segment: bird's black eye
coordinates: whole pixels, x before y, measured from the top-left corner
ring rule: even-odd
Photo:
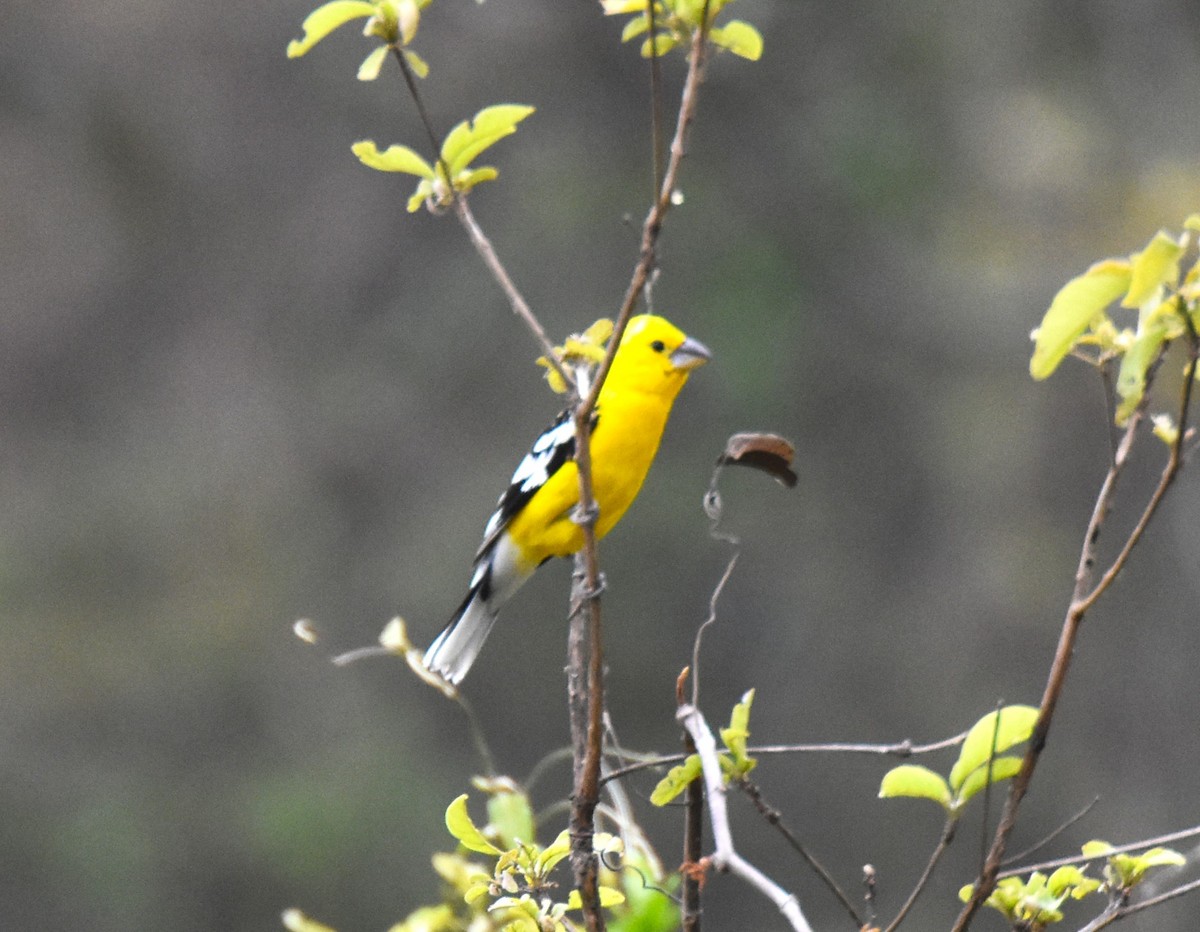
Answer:
[[[654,340],[650,345],[653,351],[658,352],[663,352],[665,349],[665,344],[660,340]]]

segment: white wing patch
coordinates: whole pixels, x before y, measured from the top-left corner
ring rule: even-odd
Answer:
[[[521,493],[529,493],[543,485],[549,479],[549,466],[556,458],[556,452],[561,446],[573,442],[575,434],[573,421],[569,418],[556,424],[541,434],[535,442],[531,450],[523,459],[514,473],[509,485],[518,487]]]

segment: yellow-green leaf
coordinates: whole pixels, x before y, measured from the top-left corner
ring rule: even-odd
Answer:
[[[923,766],[907,764],[895,767],[884,775],[879,792],[879,798],[891,798],[902,797],[930,799],[949,809],[951,794],[945,780],[938,774]]]
[[[479,111],[471,121],[464,121],[456,125],[447,136],[442,147],[442,156],[452,177],[458,175],[476,156],[499,140],[515,132],[517,124],[535,111],[533,107],[509,104],[492,106]]]
[[[672,768],[656,786],[651,795],[650,800],[653,805],[660,806],[665,805],[683,792],[690,783],[702,774],[702,765],[698,755],[692,753],[683,763]]]
[[[480,183],[498,178],[499,173],[497,169],[491,166],[482,166],[477,168],[462,171],[454,178],[454,189],[464,194]]]
[[[743,696],[741,701],[733,707],[729,726],[720,730],[720,736],[727,749],[731,752],[736,773],[744,775],[754,768],[757,762],[747,755],[747,743],[749,735],[749,717],[755,691],[751,688]]]
[[[467,808],[468,794],[462,794],[451,803],[445,814],[445,823],[451,835],[469,850],[490,855],[498,855],[503,853],[486,838],[470,817]]]
[[[757,29],[748,23],[738,20],[732,20],[722,27],[709,30],[710,39],[717,45],[739,56],[752,61],[760,60],[763,50],[763,39]]]
[[[392,145],[381,152],[373,140],[363,140],[352,144],[352,151],[364,164],[379,171],[400,172],[411,174],[430,179],[434,178],[434,170],[426,161],[410,148],[400,145]]]
[[[644,13],[639,16],[636,16],[628,21],[623,29],[621,37],[621,42],[626,42],[648,31],[650,23],[647,15]]]
[[[423,79],[427,77],[429,73],[429,67],[422,57],[415,52],[409,49],[404,49],[403,54],[405,58],[412,70],[419,78]]]
[[[415,37],[419,25],[420,15],[418,4],[412,0],[397,0],[395,5],[402,44],[408,45]]]
[[[960,751],[959,757],[952,769],[949,778],[949,786],[958,792],[966,779],[972,772],[986,765],[988,760],[994,754],[1001,754],[1013,746],[1028,739],[1038,716],[1038,709],[1030,706],[1013,705],[988,713],[971,728]]]
[[[1123,426],[1141,402],[1144,394],[1148,370],[1156,358],[1167,335],[1167,327],[1160,323],[1148,327],[1136,337],[1122,357],[1115,389],[1122,400],[1116,411],[1115,421],[1118,426]]]
[[[374,16],[376,9],[376,5],[358,0],[333,0],[319,7],[307,16],[302,25],[305,34],[302,39],[289,42],[286,53],[289,58],[296,58],[305,54],[316,44],[337,28],[355,19]]]
[[[1128,291],[1120,303],[1126,308],[1138,308],[1152,298],[1163,284],[1176,281],[1179,273],[1179,264],[1183,251],[1183,244],[1163,231],[1159,231],[1141,252],[1131,256],[1131,279]]]
[[[534,818],[528,797],[523,792],[513,791],[511,792],[496,792],[489,796],[487,804],[489,822],[497,831],[503,844],[507,847],[516,847],[519,843],[532,844],[535,839]]]
[[[432,197],[433,191],[433,179],[424,179],[419,184],[407,202],[407,211],[410,213],[416,212],[428,200]]]
[[[388,52],[388,46],[380,45],[373,50],[360,65],[357,76],[360,81],[372,81],[377,79]]]
[[[625,896],[621,891],[602,885],[597,888],[601,907],[608,908],[625,903]],[[568,897],[567,905],[568,909],[575,910],[582,909],[582,899],[577,889],[572,889]]]
[[[1130,263],[1125,260],[1106,260],[1092,266],[1083,274],[1069,281],[1055,296],[1036,333],[1034,352],[1030,364],[1031,377],[1040,380],[1050,376],[1078,339],[1109,305],[1128,290],[1131,278]]]
[[[602,9],[606,15],[617,15],[631,13],[635,13],[646,10],[646,0],[601,0]]]
[[[641,54],[642,58],[662,57],[678,45],[678,40],[668,33],[659,33],[651,39],[646,39],[641,48]]]
[[[993,759],[989,768],[986,763],[969,774],[958,789],[955,801],[956,808],[964,805],[988,784],[989,771],[993,784],[1016,775],[1020,771],[1022,764],[1022,758],[1011,756],[1001,756]]]

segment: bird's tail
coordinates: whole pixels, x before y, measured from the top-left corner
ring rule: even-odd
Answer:
[[[498,606],[494,607],[482,593],[483,586],[475,585],[451,620],[430,646],[423,657],[423,663],[426,668],[439,674],[453,684],[457,684],[465,677],[480,651],[498,616]]]

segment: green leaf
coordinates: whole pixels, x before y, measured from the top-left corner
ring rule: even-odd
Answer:
[[[739,56],[752,61],[760,60],[763,49],[763,39],[757,29],[748,23],[738,20],[732,20],[723,27],[711,29],[709,35],[711,40],[717,45]]]
[[[403,45],[409,44],[415,37],[419,24],[420,14],[418,4],[412,0],[398,0],[395,5],[401,40]]]
[[[1164,231],[1159,231],[1141,252],[1131,256],[1131,279],[1128,291],[1120,303],[1123,307],[1138,308],[1153,298],[1164,283],[1177,281],[1179,271],[1179,262],[1184,250],[1182,242],[1175,240]]]
[[[659,33],[651,39],[646,39],[641,48],[641,54],[642,58],[662,57],[678,45],[678,40],[668,33]]]
[[[601,0],[601,4],[603,8],[605,15],[616,15],[640,12],[646,10],[646,4],[645,0]]]
[[[570,837],[568,832],[563,830],[551,845],[539,852],[534,861],[533,867],[536,873],[542,876],[548,875],[559,862],[570,855]]]
[[[879,792],[879,798],[891,798],[902,797],[931,799],[948,809],[951,801],[950,791],[943,777],[929,769],[919,765],[904,764],[894,768],[884,775]]]
[[[1028,739],[1038,716],[1038,709],[1030,706],[1014,705],[987,714],[970,729],[961,749],[959,757],[950,773],[949,784],[957,793],[972,772],[986,765],[988,760],[994,754],[1001,754],[1013,746]]]
[[[287,58],[296,58],[305,54],[316,44],[337,28],[354,19],[370,17],[376,13],[376,5],[358,0],[333,0],[319,7],[307,16],[302,25],[305,34],[303,39],[290,41],[287,48]]]
[[[732,754],[735,773],[739,776],[743,776],[755,767],[757,762],[748,756],[746,749],[749,735],[749,716],[755,692],[752,688],[744,694],[741,701],[733,707],[729,726],[720,730],[720,736],[726,747]]]
[[[1148,327],[1137,336],[1122,357],[1116,384],[1116,390],[1122,400],[1116,411],[1115,423],[1122,427],[1141,402],[1145,389],[1147,372],[1156,358],[1163,343],[1167,337],[1167,327],[1160,323]]]
[[[490,855],[498,855],[503,853],[486,838],[470,817],[467,808],[468,794],[462,794],[451,803],[445,814],[445,822],[450,834],[469,850]]]
[[[985,765],[971,772],[958,790],[954,802],[955,808],[960,808],[988,784],[989,767]],[[1020,771],[1022,764],[1022,758],[1011,756],[1001,756],[993,759],[990,768],[991,781],[993,784],[1016,775]]]
[[[434,178],[434,170],[427,162],[410,148],[400,145],[392,145],[382,152],[378,150],[375,142],[371,140],[363,140],[352,144],[352,151],[364,164],[379,171],[400,172],[411,174],[430,179]]]
[[[415,212],[433,196],[433,179],[424,179],[419,184],[409,199],[406,206],[409,213]]]
[[[621,42],[626,42],[648,31],[650,25],[649,16],[645,13],[633,18],[628,21],[623,29],[621,37]]]
[[[362,81],[372,81],[377,79],[389,50],[387,45],[380,45],[371,52],[361,64],[357,74],[358,79]]]
[[[1183,866],[1187,863],[1185,857],[1175,850],[1161,847],[1155,847],[1137,856],[1137,860],[1146,867],[1165,866]]]
[[[477,168],[465,170],[457,175],[454,180],[454,190],[464,193],[469,192],[473,187],[482,182],[493,180],[498,177],[499,173],[493,166],[482,166]]]
[[[691,754],[683,763],[672,768],[656,786],[650,797],[651,803],[656,806],[666,805],[684,791],[688,785],[702,774],[702,766],[698,754]]]
[[[517,124],[535,111],[533,107],[509,104],[492,106],[479,111],[471,121],[464,121],[456,125],[447,136],[442,147],[442,157],[452,178],[469,165],[473,159],[500,139],[515,132]]]
[[[429,67],[422,57],[415,52],[409,49],[404,49],[403,54],[406,60],[413,71],[419,78],[423,79],[427,77],[429,73]]]
[[[1030,362],[1030,373],[1033,378],[1039,380],[1047,378],[1071,350],[1078,339],[1109,305],[1128,290],[1131,279],[1130,265],[1127,261],[1112,259],[1095,264],[1084,273],[1068,282],[1055,296],[1036,333],[1034,352]]]
[[[1084,857],[1091,859],[1106,856],[1113,850],[1114,846],[1107,842],[1102,840],[1093,840],[1086,843],[1081,846],[1081,852]]]
[[[601,885],[597,888],[601,907],[610,908],[625,902],[625,897],[622,892],[611,887]],[[582,909],[582,899],[578,889],[572,889],[568,897],[567,904],[568,909],[575,910]]]
[[[535,840],[534,816],[528,799],[522,792],[496,792],[489,796],[487,805],[489,821],[499,835],[503,845],[512,848],[521,843],[532,844]]]

